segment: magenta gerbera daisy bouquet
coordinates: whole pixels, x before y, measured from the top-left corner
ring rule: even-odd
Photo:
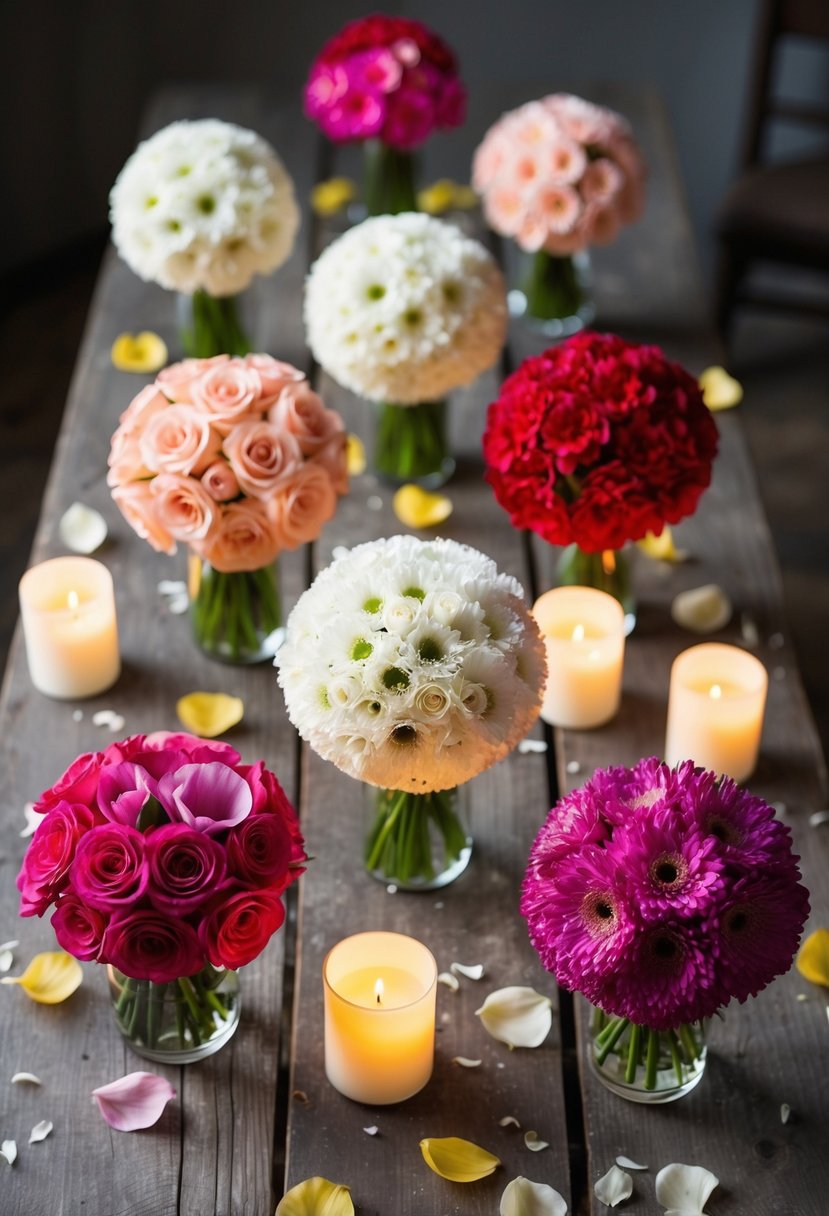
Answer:
[[[637,1100],[665,1102],[690,1090],[703,1075],[706,1021],[735,998],[742,1003],[790,967],[810,908],[787,828],[761,798],[687,761],[673,769],[654,758],[631,767],[603,770],[554,806],[533,845],[523,887],[522,908],[533,944],[543,964],[564,988],[582,992],[594,1006],[592,1064],[610,1089]]]

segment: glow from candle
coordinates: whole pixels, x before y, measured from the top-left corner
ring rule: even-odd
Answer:
[[[722,696],[722,689],[720,685],[716,683],[713,683],[709,691],[709,695],[712,700],[719,700]]]
[[[601,657],[601,651],[593,649],[595,650],[590,651],[588,655],[588,660],[594,663],[599,661]]]
[[[575,642],[582,642],[585,637],[585,629],[583,624],[579,623],[573,628],[572,639]]]
[[[374,993],[376,998],[376,1002],[378,1005],[382,1004],[382,999],[384,995],[384,984],[382,978],[377,978],[374,988]]]
[[[79,606],[79,597],[77,592],[73,590],[70,590],[67,595],[67,606],[70,611],[76,611]]]

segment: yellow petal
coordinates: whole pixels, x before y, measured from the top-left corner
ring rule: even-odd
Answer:
[[[739,381],[729,375],[723,367],[713,366],[706,369],[700,374],[698,382],[703,394],[704,401],[710,410],[715,412],[733,407],[739,404],[743,397],[743,388]]]
[[[445,521],[452,513],[453,505],[450,499],[446,496],[429,492],[414,484],[408,484],[400,487],[396,492],[393,499],[393,508],[399,520],[408,527],[415,528],[433,527]]]
[[[223,693],[193,692],[179,699],[176,706],[178,716],[183,725],[194,734],[206,738],[214,738],[226,732],[242,720],[244,713],[244,702],[239,698]]]
[[[470,185],[456,185],[454,200],[454,205],[456,209],[469,210],[474,208],[478,205],[479,199],[477,193]]]
[[[431,1169],[440,1176],[450,1181],[459,1182],[472,1182],[491,1175],[501,1163],[499,1159],[474,1143],[457,1137],[428,1138],[421,1141],[420,1146],[424,1159]]]
[[[137,334],[123,333],[118,336],[113,344],[111,351],[112,362],[116,369],[127,372],[144,373],[156,372],[166,365],[168,358],[167,346],[160,336],[150,331],[144,331]]]
[[[83,976],[82,968],[75,958],[62,951],[38,953],[20,977],[4,977],[0,982],[4,984],[18,984],[33,1001],[44,1004],[59,1004],[72,995],[82,982]]]
[[[312,210],[319,216],[331,216],[343,209],[356,195],[356,185],[351,179],[343,177],[335,177],[319,183],[312,189],[310,198]]]
[[[350,476],[359,476],[365,471],[367,462],[364,444],[356,434],[351,433],[347,437],[346,451],[347,471]]]
[[[649,533],[642,539],[638,543],[639,548],[650,558],[671,563],[679,563],[688,559],[688,552],[684,550],[677,550],[674,544],[672,529],[666,524],[659,536]]]
[[[456,183],[450,179],[443,178],[437,181],[418,192],[416,197],[419,210],[432,215],[440,215],[449,210],[454,205],[456,190]]]
[[[796,965],[799,972],[810,982],[829,987],[829,930],[821,928],[811,933],[802,944],[796,959]]]
[[[301,1182],[286,1193],[277,1206],[274,1216],[354,1216],[354,1207],[348,1187],[340,1184],[335,1184],[324,1178],[317,1176]]]

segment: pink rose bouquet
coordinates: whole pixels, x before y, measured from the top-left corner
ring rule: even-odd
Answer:
[[[280,553],[316,538],[348,487],[343,423],[338,413],[327,408],[298,369],[265,355],[219,356],[208,359],[188,359],[167,368],[130,403],[112,439],[108,480],[115,501],[131,526],[157,550],[173,554],[179,541],[186,543],[198,560],[193,581],[193,620],[197,638],[208,652],[236,662],[261,657],[282,620],[272,566]]]
[[[700,1079],[704,1056],[703,1023],[735,998],[742,1003],[790,967],[810,908],[787,827],[776,818],[772,807],[728,779],[697,768],[689,760],[673,769],[653,758],[632,767],[599,771],[585,785],[560,800],[536,836],[524,882],[522,910],[541,961],[564,988],[580,991],[596,1006],[592,1062],[611,1088],[627,1097],[641,1085],[647,1091],[683,1090]]]
[[[367,161],[367,201],[369,214],[394,213],[416,209],[409,152],[425,141],[433,130],[459,126],[465,118],[466,93],[459,76],[456,56],[443,40],[417,20],[375,14],[350,23],[325,44],[312,65],[304,93],[305,112],[334,143],[361,141],[371,145],[372,154]]]
[[[261,762],[245,766],[232,746],[180,733],[160,733],[130,737],[99,752],[81,756],[33,806],[43,817],[32,839],[17,879],[21,916],[40,916],[53,907],[51,921],[59,944],[76,958],[107,964],[121,974],[117,1012],[120,1027],[141,1048],[155,1050],[160,1029],[153,1002],[164,998],[140,982],[175,987],[179,1048],[199,1043],[215,1031],[213,1014],[226,1015],[218,990],[222,969],[234,970],[256,959],[285,918],[280,895],[302,874],[306,855],[296,815],[275,775]]]

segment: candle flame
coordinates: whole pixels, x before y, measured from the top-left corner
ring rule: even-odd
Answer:
[[[572,639],[575,642],[583,642],[585,635],[585,629],[583,625],[579,623],[573,628]]]
[[[601,557],[602,566],[604,573],[609,575],[614,573],[616,569],[616,560],[614,550],[603,550]]]
[[[384,995],[384,984],[382,979],[378,978],[375,983],[374,990],[377,1005],[382,1004],[382,999]]]
[[[715,683],[711,687],[709,691],[709,695],[712,700],[719,700],[722,695],[722,690],[720,684]]]
[[[79,597],[77,592],[73,590],[70,590],[67,595],[67,605],[69,610],[74,611],[78,609],[79,605]]]

